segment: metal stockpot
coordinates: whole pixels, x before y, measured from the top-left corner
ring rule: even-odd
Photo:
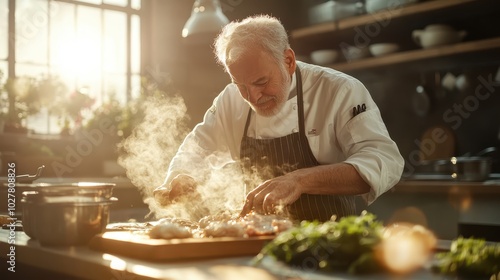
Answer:
[[[90,241],[93,236],[104,231],[109,221],[110,205],[118,199],[111,196],[114,184],[100,183],[78,183],[74,184],[38,184],[28,187],[29,191],[23,191],[21,201],[23,229],[28,236],[39,241],[43,245],[56,245],[60,246],[83,245]]]
[[[38,194],[26,193],[21,201],[23,206],[22,211],[23,229],[28,236],[39,241],[43,245],[69,246],[74,245],[83,245],[90,241],[91,238],[97,234],[104,232],[106,226],[109,222],[110,208],[111,204],[118,200],[114,197],[100,201],[93,201],[89,198],[79,199],[75,201],[69,200],[63,200],[48,202],[30,201],[30,196]]]
[[[438,160],[434,162],[434,169],[437,173],[444,174],[448,174],[454,179],[460,181],[484,181],[488,179],[490,175],[492,168],[492,159],[488,157],[451,157],[450,159],[442,160]]]

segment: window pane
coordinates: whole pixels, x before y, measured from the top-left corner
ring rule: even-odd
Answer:
[[[53,2],[58,4],[58,12],[51,18],[50,51],[50,57],[51,73],[60,77],[63,82],[74,88],[76,81],[76,73],[73,59],[75,55],[74,50],[76,40],[75,13],[76,5],[59,2]]]
[[[42,108],[39,113],[34,115],[28,116],[26,123],[28,130],[29,130],[36,134],[59,134],[61,130],[60,121],[58,117],[52,114],[50,114],[46,108]]]
[[[92,80],[100,78],[101,66],[101,19],[101,9],[79,6],[77,9],[77,34],[76,45],[73,46],[74,54],[72,67],[77,74],[78,80],[90,79]]]
[[[107,4],[113,5],[126,7],[128,4],[128,0],[105,0],[103,1],[106,5]]]
[[[139,74],[135,74],[131,76],[131,98],[134,99],[140,97],[141,91],[141,77]]]
[[[135,15],[133,15],[131,19],[131,72],[134,73],[139,73],[140,71],[140,62],[141,64],[140,55],[141,47],[140,26],[140,20],[139,16]]]
[[[47,67],[37,65],[20,63],[16,63],[16,77],[29,77],[38,78],[40,77],[48,74],[48,70]]]
[[[8,0],[0,0],[0,59],[4,59],[7,58],[8,52]]]
[[[133,9],[140,10],[141,8],[141,0],[132,0],[132,1],[131,5]]]
[[[103,67],[105,73],[126,73],[126,58],[127,60],[126,51],[127,46],[126,33],[126,14],[124,13],[112,11],[104,11],[104,54]]]
[[[113,97],[118,100],[121,104],[125,104],[127,100],[126,99],[126,75],[115,75],[109,74],[104,76],[104,87],[106,96]]]
[[[47,63],[47,47],[48,25],[49,19],[48,4],[48,0],[18,0],[16,3],[16,16],[15,20],[16,24],[16,61],[25,62],[39,63],[43,64]]]

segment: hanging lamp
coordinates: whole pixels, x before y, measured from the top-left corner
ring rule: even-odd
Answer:
[[[182,37],[187,39],[191,43],[211,43],[216,34],[229,22],[228,18],[223,14],[220,2],[217,0],[195,0],[190,17],[185,24],[182,30]]]

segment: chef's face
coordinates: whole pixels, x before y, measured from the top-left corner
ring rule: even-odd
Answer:
[[[291,76],[295,69],[295,58],[292,50],[285,50],[285,57],[279,65],[268,53],[261,51],[254,51],[243,54],[235,61],[228,65],[228,71],[231,77],[233,83],[237,85],[241,95],[249,104],[256,113],[263,116],[272,116],[277,114],[282,108],[289,96],[291,84]]]

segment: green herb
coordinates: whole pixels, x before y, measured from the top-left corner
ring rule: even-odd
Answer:
[[[457,275],[467,277],[489,277],[496,274],[500,275],[500,244],[488,244],[484,239],[458,237],[460,238],[453,241],[449,252],[441,252],[436,254],[437,263],[433,266],[433,270],[440,273],[451,275]]]
[[[322,223],[315,221],[303,221],[297,226],[280,234],[272,241],[268,243],[254,259],[257,265],[266,255],[295,267],[307,270],[328,271],[342,271],[355,274],[376,272],[383,269],[375,260],[374,247],[382,240],[382,232],[384,228],[381,222],[377,221],[375,215],[365,212],[359,216],[346,216],[337,221],[330,221]]]

